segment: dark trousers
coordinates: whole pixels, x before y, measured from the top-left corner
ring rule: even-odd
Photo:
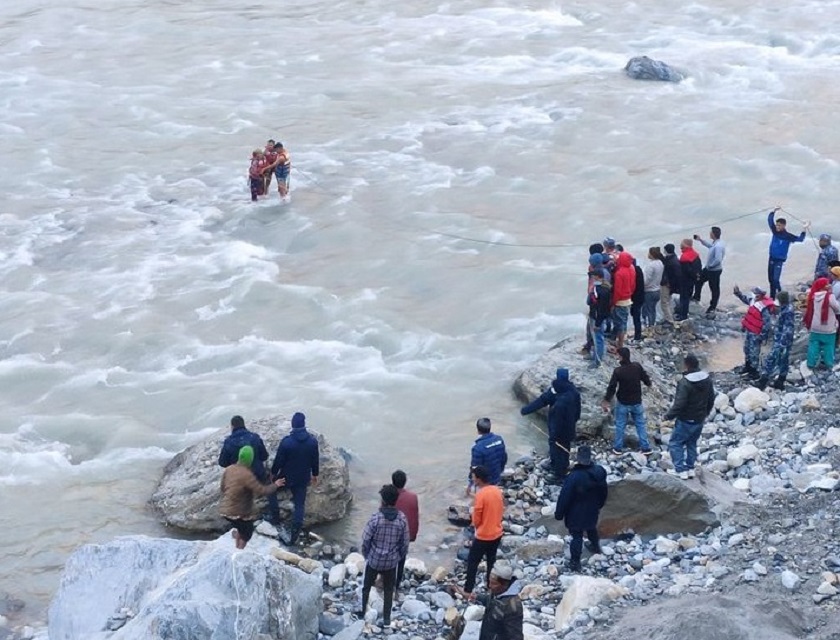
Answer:
[[[369,598],[370,590],[373,586],[378,575],[381,575],[383,580],[383,598],[384,602],[383,611],[383,619],[386,625],[390,623],[390,617],[393,601],[395,583],[397,568],[381,570],[374,569],[366,565],[363,579],[362,598],[362,613],[366,612]]]
[[[781,282],[780,284],[781,275],[785,260],[769,258],[768,263],[768,280],[770,288],[770,297],[775,299],[777,292],[781,290]]]
[[[680,283],[679,299],[676,316],[677,320],[685,320],[688,316],[690,302],[692,298],[695,282],[690,281]]]
[[[583,544],[583,537],[584,531],[579,529],[570,529],[569,532],[571,534],[572,538],[570,545],[570,558],[573,563],[579,563],[581,559]],[[594,547],[599,547],[599,537],[597,529],[594,528],[586,530],[587,537]]]
[[[571,439],[559,438],[553,438],[549,435],[549,450],[551,463],[553,472],[558,479],[563,478],[567,475],[569,464],[569,454],[571,443]]]
[[[251,200],[256,201],[259,195],[263,195],[264,185],[265,185],[263,177],[258,178],[250,178],[250,186]]]
[[[634,327],[634,339],[638,340],[642,340],[642,323],[641,316],[643,303],[632,302],[630,311]]]
[[[306,495],[308,486],[306,485],[300,485],[298,486],[288,487],[291,493],[293,504],[293,510],[292,523],[293,529],[299,531],[302,527],[304,519]]]
[[[401,558],[399,563],[397,567],[397,573],[396,578],[395,591],[399,589],[402,583],[404,575],[404,569],[407,557],[405,556]]]
[[[489,541],[481,540],[477,538],[474,539],[470,548],[467,563],[467,572],[464,590],[471,594],[475,586],[478,567],[483,557],[486,559],[486,579],[489,584],[490,573],[495,563],[498,549],[502,537]]]
[[[269,518],[273,523],[277,524],[280,520],[280,514],[277,493],[273,492],[266,497],[267,501],[267,510]],[[270,481],[268,473],[263,465],[255,463],[253,469],[255,476],[261,482],[266,484]]]
[[[694,298],[699,301],[701,297],[702,290],[704,283],[708,282],[711,295],[708,311],[716,310],[720,296],[720,281],[723,270],[710,271],[704,268],[701,273],[701,276],[696,285],[694,294]]]

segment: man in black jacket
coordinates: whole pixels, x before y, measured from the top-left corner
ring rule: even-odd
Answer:
[[[608,491],[605,468],[593,463],[591,447],[582,444],[577,451],[577,462],[564,485],[558,498],[555,511],[555,519],[562,520],[572,537],[570,548],[570,571],[581,571],[581,558],[583,543],[583,533],[586,532],[590,544],[589,548],[595,553],[600,553],[599,537],[597,527],[599,512],[606,502]]]
[[[678,293],[681,279],[681,269],[679,260],[675,253],[675,246],[671,243],[664,245],[665,256],[664,259],[664,268],[661,285],[660,306],[663,313],[663,323],[673,325],[675,321],[674,315],[673,294]]]
[[[285,478],[285,485],[291,492],[293,504],[292,526],[288,540],[288,544],[295,544],[303,526],[307,490],[310,485],[317,486],[320,468],[319,447],[317,438],[307,431],[304,413],[296,412],[291,419],[291,432],[280,441],[271,470],[273,478]]]
[[[638,363],[631,361],[629,348],[623,347],[618,350],[619,366],[614,369],[602,402],[603,412],[609,412],[611,400],[615,395],[617,399],[615,410],[615,431],[613,447],[613,453],[618,455],[623,452],[625,428],[627,423],[628,414],[632,416],[640,446],[641,452],[646,455],[650,453],[651,449],[646,432],[646,424],[644,408],[642,404],[642,382],[650,388],[651,380],[644,368]]]
[[[490,574],[489,585],[490,594],[477,596],[476,600],[485,607],[479,634],[479,640],[523,640],[524,636],[523,628],[524,614],[522,602],[519,596],[521,585],[514,576],[512,568],[506,561],[495,564]]]
[[[673,405],[665,415],[665,419],[675,419],[675,426],[669,442],[669,450],[675,469],[668,471],[685,480],[694,477],[694,467],[697,456],[697,443],[705,420],[714,407],[715,393],[712,381],[707,372],[700,370],[698,359],[692,353],[684,357],[684,376],[678,383]]]

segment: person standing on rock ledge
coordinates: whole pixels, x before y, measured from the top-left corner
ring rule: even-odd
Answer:
[[[768,279],[770,287],[770,297],[774,299],[781,286],[781,275],[791,243],[801,243],[805,241],[806,231],[811,227],[809,222],[803,223],[803,230],[797,237],[786,230],[786,220],[782,218],[775,218],[776,213],[781,207],[777,207],[768,214],[767,223],[773,236],[769,248],[768,271]]]
[[[597,524],[600,511],[606,502],[608,494],[605,468],[593,463],[591,448],[585,444],[577,448],[576,463],[561,491],[556,504],[555,519],[562,520],[572,537],[570,545],[570,572],[581,572],[581,559],[583,544],[583,535],[585,531],[589,542],[589,548],[594,553],[601,553]]]
[[[472,476],[473,482],[477,488],[472,515],[472,523],[475,528],[475,537],[470,547],[467,562],[465,585],[460,592],[464,597],[471,599],[476,580],[478,568],[482,559],[486,560],[486,572],[488,585],[490,575],[496,560],[497,551],[503,534],[502,523],[504,511],[504,499],[501,490],[496,486],[490,483],[489,471],[483,465],[472,468]]]
[[[242,447],[247,445],[252,447],[255,459],[251,466],[251,470],[258,480],[264,484],[269,482],[269,475],[265,465],[268,458],[268,452],[260,435],[247,429],[243,417],[236,415],[230,419],[231,434],[225,439],[218,460],[219,466],[226,467],[237,463],[239,452]],[[280,520],[279,508],[276,494],[272,493],[268,497],[268,520],[276,525]]]
[[[479,435],[471,450],[470,473],[468,477],[468,483],[465,494],[469,495],[474,488],[472,477],[472,469],[479,465],[485,467],[488,471],[491,484],[498,485],[501,481],[501,476],[508,459],[504,440],[500,435],[491,433],[491,420],[485,417],[477,420],[476,428]]]
[[[405,516],[408,523],[409,531],[409,542],[415,542],[419,531],[419,505],[417,495],[413,492],[406,489],[407,477],[404,471],[397,470],[392,473],[392,484],[398,489],[398,498],[395,506]],[[396,584],[396,588],[398,591],[403,579],[404,569],[407,555],[402,557],[398,566]]]
[[[641,452],[646,455],[651,454],[651,449],[646,432],[646,425],[644,408],[642,404],[642,383],[651,388],[651,380],[644,368],[638,363],[630,361],[630,349],[623,347],[618,350],[619,366],[614,369],[602,403],[602,407],[605,413],[609,412],[612,399],[615,395],[617,400],[615,408],[615,433],[613,445],[613,453],[617,455],[623,454],[624,436],[628,415],[632,417],[635,426]]]
[[[305,414],[298,412],[293,415],[291,423],[292,428],[291,433],[283,438],[279,445],[271,468],[272,476],[276,478],[280,477],[285,479],[285,485],[290,489],[294,506],[291,529],[288,542],[291,546],[295,543],[304,523],[305,504],[308,487],[310,483],[314,486],[318,484],[319,470],[319,449],[317,439],[305,429]]]
[[[520,410],[521,415],[527,415],[545,407],[549,407],[547,425],[549,454],[555,483],[562,482],[568,473],[570,446],[576,435],[576,425],[581,415],[581,397],[576,387],[569,379],[569,369],[557,368],[556,377],[551,386],[537,398]]]
[[[255,517],[252,513],[254,497],[274,494],[284,483],[284,479],[278,479],[272,484],[264,484],[259,481],[252,471],[252,465],[254,461],[254,450],[249,444],[239,448],[237,463],[226,467],[222,477],[220,486],[222,497],[219,509],[220,514],[234,526],[233,537],[236,542],[236,549],[244,549],[253,534]]]
[[[698,358],[694,355],[690,353],[684,357],[684,376],[678,383],[673,404],[665,415],[665,419],[675,419],[675,426],[669,441],[669,451],[675,468],[668,471],[685,480],[695,477],[694,467],[697,457],[697,442],[701,434],[704,422],[714,407],[715,393],[712,381],[708,373],[700,370]]]

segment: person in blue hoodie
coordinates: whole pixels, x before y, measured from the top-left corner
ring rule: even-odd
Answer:
[[[558,368],[556,372],[556,377],[549,388],[538,397],[520,410],[522,416],[535,412],[544,407],[549,407],[547,420],[549,441],[548,445],[551,463],[556,482],[561,482],[568,474],[570,446],[576,435],[576,425],[581,415],[581,399],[580,394],[575,386],[569,379],[568,369]]]
[[[243,417],[236,415],[230,419],[231,434],[226,437],[219,455],[218,465],[225,468],[237,463],[240,449],[245,446],[251,446],[254,452],[254,457],[251,469],[258,480],[265,485],[269,482],[269,475],[265,465],[268,459],[268,452],[260,435],[247,429]],[[278,524],[280,520],[279,507],[276,494],[267,495],[268,507],[267,519],[274,524]]]
[[[271,470],[273,478],[285,478],[285,485],[291,492],[294,507],[289,543],[294,545],[303,526],[307,489],[310,484],[317,485],[319,473],[319,448],[317,439],[306,430],[305,414],[298,412],[293,415],[291,423],[292,427],[291,433],[283,438],[278,446]]]
[[[782,288],[780,283],[782,270],[788,255],[790,244],[805,242],[806,232],[811,225],[807,222],[803,224],[804,229],[798,236],[794,235],[786,230],[786,220],[782,218],[774,218],[779,206],[768,214],[767,222],[772,234],[771,242],[769,247],[768,276],[771,298],[775,298],[778,291]]]
[[[465,494],[469,495],[474,488],[472,476],[472,471],[475,467],[482,466],[488,470],[490,484],[499,485],[501,481],[501,476],[508,459],[504,440],[500,435],[491,433],[491,420],[485,417],[477,420],[476,425],[478,436],[471,450],[470,470],[467,488]]]

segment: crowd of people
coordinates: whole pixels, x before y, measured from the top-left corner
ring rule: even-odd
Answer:
[[[272,177],[276,177],[278,192],[282,202],[289,202],[289,195],[291,164],[290,153],[284,147],[282,143],[269,139],[263,149],[253,149],[248,173],[249,179],[251,201],[257,201],[260,196],[268,196]]]

